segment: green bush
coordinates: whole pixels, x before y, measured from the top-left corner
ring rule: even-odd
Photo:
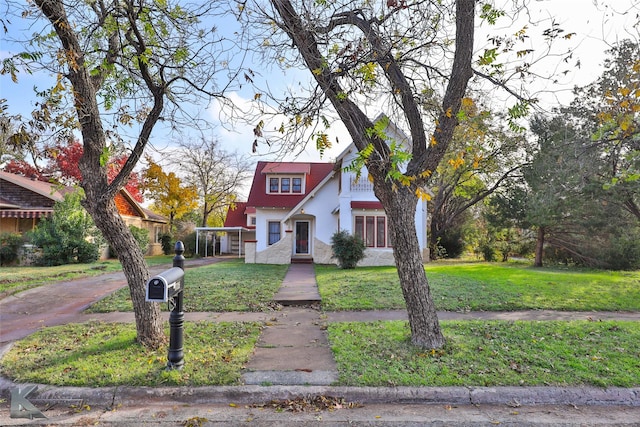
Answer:
[[[365,244],[363,240],[359,237],[351,234],[344,230],[340,230],[332,235],[331,239],[333,258],[337,259],[341,269],[351,269],[355,268],[358,262],[364,258]]]
[[[640,268],[640,232],[632,230],[627,230],[627,234],[621,234],[610,239],[610,247],[601,255],[604,266],[609,269],[618,270],[635,270]]]
[[[18,252],[23,243],[21,235],[16,233],[2,233],[0,236],[0,265],[8,265],[12,263],[18,259]]]
[[[438,244],[444,250],[444,254],[443,258],[459,258],[464,251],[464,244],[463,233],[462,229],[458,227],[446,230],[438,240]]]
[[[179,240],[183,242],[185,249],[184,256],[187,258],[204,256],[205,252],[205,245],[207,245],[206,252],[210,257],[213,253],[213,246],[210,239],[208,239],[204,233],[199,233],[199,241],[197,246],[198,250],[198,253],[196,253],[196,240],[197,232],[191,232],[191,233],[180,235],[182,236],[177,236],[177,240]],[[174,252],[174,245],[171,250],[171,254],[175,253]]]
[[[52,266],[76,263],[84,263],[96,261],[99,256],[99,248],[102,238],[94,224],[92,219],[81,206],[80,202],[83,195],[80,189],[66,195],[64,200],[55,204],[52,217],[41,220],[38,225],[29,235],[32,243],[42,249],[42,253],[36,262],[40,265]]]
[[[167,233],[160,235],[161,244],[164,255],[170,255],[174,254],[174,249],[173,238],[171,234]]]

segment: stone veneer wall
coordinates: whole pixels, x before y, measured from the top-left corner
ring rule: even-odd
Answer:
[[[365,251],[365,258],[356,265],[361,266],[391,266],[395,265],[395,262],[392,249],[386,250],[374,249],[366,248]]]
[[[395,265],[395,262],[392,250],[387,250],[371,249],[367,248],[365,251],[365,258],[357,264],[360,266],[378,266]],[[330,245],[318,239],[314,239],[314,248],[313,257],[314,263],[321,264],[338,264],[337,260],[332,257],[332,249]]]
[[[245,241],[245,263],[256,263],[256,251],[257,241],[253,240],[249,241]]]
[[[254,263],[275,264],[290,264],[291,258],[293,239],[293,233],[287,229],[284,238],[264,250],[259,252],[255,252],[255,256]],[[245,263],[248,262],[245,254]]]
[[[313,255],[313,259],[314,263],[319,264],[337,264],[337,260],[332,257],[332,246],[316,238],[314,238]]]
[[[292,233],[288,231],[284,238],[267,249],[258,253],[256,251],[256,242],[252,241],[246,241],[245,246],[245,263],[286,264],[291,263]],[[387,250],[371,249],[367,248],[365,251],[365,258],[357,264],[360,266],[394,266],[395,262],[392,250]],[[337,260],[332,257],[332,250],[330,245],[314,237],[313,261],[317,264],[337,264]],[[429,252],[427,250],[423,252],[423,257],[427,262],[429,258]]]

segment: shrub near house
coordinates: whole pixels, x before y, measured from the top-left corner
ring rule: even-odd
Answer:
[[[10,264],[16,261],[18,257],[18,252],[22,244],[22,238],[20,234],[14,233],[2,233],[0,236],[0,266],[5,266]]]
[[[102,238],[91,218],[81,206],[80,201],[83,196],[81,190],[65,195],[63,201],[55,203],[52,217],[43,219],[33,231],[28,234],[31,242],[42,249],[42,255],[36,260],[37,264],[50,266],[77,263],[88,263],[96,261],[99,256],[99,248]]]

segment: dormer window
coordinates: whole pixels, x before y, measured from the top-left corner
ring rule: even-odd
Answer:
[[[277,178],[270,178],[269,181],[269,192],[271,193],[275,193],[279,192],[279,179]]]
[[[304,180],[302,176],[293,176],[272,176],[268,178],[268,194],[300,194],[304,193]]]
[[[302,191],[302,179],[300,178],[292,178],[292,192],[295,193],[301,193]]]

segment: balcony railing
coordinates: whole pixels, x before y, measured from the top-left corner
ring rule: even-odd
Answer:
[[[350,190],[353,192],[373,192],[373,184],[366,179],[366,177],[360,177],[360,179],[356,180],[355,177],[350,177]]]

